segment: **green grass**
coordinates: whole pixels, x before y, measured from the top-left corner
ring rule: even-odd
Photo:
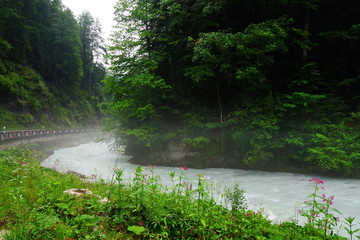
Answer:
[[[243,193],[238,186],[233,189],[224,197],[232,208],[228,209],[216,203],[212,196],[214,191],[204,176],[198,175],[196,179],[191,179],[197,183],[191,188],[185,183],[189,181],[186,175],[186,168],[181,169],[180,174],[168,173],[173,182],[172,186],[166,187],[160,184],[159,178],[156,174],[156,167],[150,166],[145,169],[138,167],[132,179],[123,179],[122,169],[117,169],[113,182],[107,183],[100,179],[94,181],[85,180],[71,174],[64,174],[40,166],[33,149],[11,149],[0,153],[0,229],[11,230],[4,239],[161,239],[340,239],[337,235],[324,236],[324,230],[309,225],[300,226],[292,222],[284,222],[280,225],[274,224],[260,214],[247,209],[243,201]],[[89,189],[95,194],[79,197],[74,197],[62,192],[74,188],[84,188]],[[101,203],[98,196],[109,198],[109,202]]]

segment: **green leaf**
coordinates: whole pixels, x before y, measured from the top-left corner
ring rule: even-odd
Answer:
[[[143,226],[139,226],[133,225],[134,226],[130,226],[126,229],[129,231],[133,232],[137,235],[139,235],[145,231],[146,230]]]
[[[204,219],[201,219],[201,222],[204,227],[205,229],[206,227],[206,223]]]

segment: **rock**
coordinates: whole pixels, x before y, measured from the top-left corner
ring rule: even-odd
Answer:
[[[10,231],[8,230],[0,230],[0,240],[6,239],[4,237],[9,234],[10,234]]]
[[[70,189],[65,191],[63,192],[66,193],[67,193],[72,196],[81,196],[85,194],[92,195],[92,192],[90,190],[86,189]]]
[[[84,194],[89,195],[93,195],[92,191],[91,191],[88,189],[70,189],[65,191],[62,193],[67,193],[72,196],[83,196]],[[95,196],[100,199],[100,203],[108,202],[109,201],[108,198],[104,197],[106,198],[101,198],[100,196],[96,195]]]

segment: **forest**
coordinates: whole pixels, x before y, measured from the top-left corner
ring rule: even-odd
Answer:
[[[126,151],[135,158],[143,158],[159,151],[166,151],[170,143],[186,144],[187,148],[201,154],[196,160],[199,167],[210,158],[226,159],[230,167],[272,170],[310,172],[349,177],[360,177],[360,84],[359,80],[360,28],[360,2],[353,0],[256,0],[252,1],[236,0],[118,0],[114,6],[116,25],[113,30],[111,47],[106,47],[101,34],[101,23],[86,11],[77,17],[58,0],[0,0],[0,124],[8,129],[96,125],[104,118],[105,129],[116,139],[116,146],[127,146]]]
[[[128,154],[135,156],[144,156],[166,149],[168,142],[186,143],[188,147],[201,153],[202,159],[217,156],[235,161],[239,167],[261,169],[281,169],[290,171],[302,169],[306,171],[338,176],[359,177],[360,163],[360,84],[359,80],[360,30],[360,0],[255,0],[251,1],[239,0],[118,0],[115,9],[117,24],[112,35],[112,45],[108,50],[108,58],[111,64],[105,84],[111,103],[107,109],[106,128],[115,136],[117,145],[126,145]]]
[[[101,26],[99,21],[93,18],[89,12],[83,12],[77,19],[70,9],[63,6],[61,0],[0,0],[0,124],[8,129],[50,127],[79,127],[91,125],[95,125],[103,115],[100,103],[105,99],[101,81],[105,78],[106,72],[105,62],[103,57],[106,51],[101,33]]]

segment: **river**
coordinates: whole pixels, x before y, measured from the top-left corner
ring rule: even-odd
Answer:
[[[232,187],[235,183],[239,183],[240,187],[244,189],[249,209],[257,211],[262,208],[265,209],[264,214],[271,220],[278,222],[293,219],[299,220],[301,222],[306,220],[296,212],[304,207],[304,202],[309,194],[313,191],[312,185],[309,181],[310,178],[319,178],[325,182],[324,187],[326,196],[335,195],[333,207],[337,209],[344,215],[339,218],[351,216],[356,217],[356,222],[360,221],[360,180],[352,179],[344,179],[302,174],[282,173],[233,169],[212,168],[204,169],[190,169],[186,171],[186,177],[194,177],[198,172],[205,176],[209,182],[213,182],[217,186],[223,186]],[[65,172],[69,170],[88,176],[96,175],[97,178],[109,180],[113,177],[113,167],[123,168],[125,177],[131,177],[137,165],[128,163],[129,157],[122,154],[111,152],[105,144],[101,143],[87,143],[75,147],[59,149],[41,163],[42,166],[55,169],[59,171]],[[178,168],[157,166],[155,173],[160,176],[164,184],[171,184],[168,177],[168,173],[174,171],[180,172]]]

